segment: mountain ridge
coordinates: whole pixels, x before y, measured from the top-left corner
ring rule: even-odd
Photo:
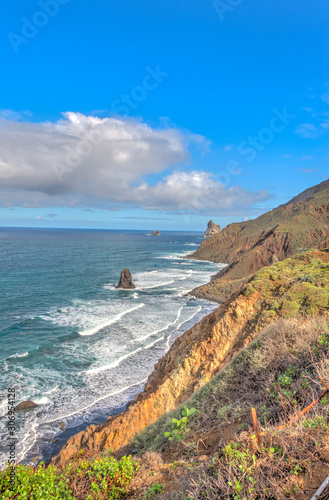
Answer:
[[[230,224],[219,233],[202,242],[198,250],[187,257],[228,264],[225,268],[212,279],[211,283],[193,290],[192,294],[199,297],[221,302],[226,299],[237,284],[255,272],[264,267],[293,255],[300,250],[314,248],[324,248],[329,246],[329,179],[304,191],[286,203],[250,221]]]

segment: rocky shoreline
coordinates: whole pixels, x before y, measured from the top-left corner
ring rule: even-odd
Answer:
[[[96,453],[101,451],[105,447],[109,447],[106,444],[110,438],[110,447],[116,449],[127,444],[129,440],[138,430],[142,430],[145,426],[145,421],[152,423],[163,414],[160,404],[155,403],[155,408],[153,399],[148,400],[145,396],[155,391],[156,383],[158,376],[158,366],[162,366],[163,361],[170,352],[170,359],[175,359],[177,351],[175,346],[181,346],[183,342],[179,339],[185,338],[188,333],[195,330],[199,331],[201,323],[213,313],[209,315],[206,315],[201,321],[197,321],[190,329],[182,333],[180,337],[176,340],[171,348],[158,362],[150,375],[143,391],[137,394],[133,400],[129,401],[119,409],[113,412],[104,423],[99,424],[94,423],[77,432],[73,429],[65,431],[66,436],[60,436],[53,449],[54,450],[45,457],[46,464],[55,464],[61,466],[80,449],[85,449],[92,450]],[[171,403],[166,402],[165,407],[166,412],[176,407],[182,399],[186,398],[189,392],[182,396],[173,397]],[[159,398],[163,398],[166,393],[170,393],[173,389],[165,386],[158,388]],[[124,269],[121,274],[120,283],[125,275],[128,270]],[[124,427],[123,423],[128,414],[131,416]],[[199,298],[199,297],[192,290],[187,294]],[[166,377],[165,372],[161,367],[161,373],[160,378]],[[132,277],[129,271],[128,281],[132,285]],[[190,258],[190,253],[189,255],[181,258]],[[115,428],[110,430],[111,425]],[[202,300],[208,300],[201,297]]]
[[[61,427],[61,434],[56,435],[55,439],[40,438],[43,450],[41,458],[29,451],[21,463],[37,465],[42,460],[47,465],[54,462],[66,446],[68,442],[75,440],[75,436],[88,431],[89,428],[97,428],[106,425],[107,421],[99,421],[90,420],[89,422],[85,422],[75,427]],[[135,288],[133,281],[133,277],[128,269],[124,268],[121,273],[119,284],[114,286],[121,288]],[[108,413],[108,420],[124,414],[133,401],[128,401],[120,407]],[[186,294],[193,296],[193,290],[192,290]],[[30,406],[28,411],[33,411],[34,407]],[[142,393],[138,393],[135,398],[136,399]],[[181,336],[185,335],[186,332],[182,332]],[[200,321],[197,319],[196,324]]]

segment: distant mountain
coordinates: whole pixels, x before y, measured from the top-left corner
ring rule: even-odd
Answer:
[[[324,248],[329,247],[329,179],[319,184],[306,190],[288,202],[264,214],[256,219],[245,222],[230,224],[219,233],[214,235],[202,242],[198,250],[191,255],[192,258],[217,262],[228,263],[227,267],[222,270],[210,284],[199,288],[195,291],[198,296],[220,301],[224,300],[236,287],[240,282],[244,282],[245,278],[263,267],[291,256],[300,250],[312,248]]]

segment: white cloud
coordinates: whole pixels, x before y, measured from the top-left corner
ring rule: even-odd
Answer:
[[[254,193],[236,186],[228,188],[213,179],[211,174],[202,171],[189,173],[181,171],[181,165],[189,159],[188,147],[193,142],[207,150],[210,142],[201,136],[171,128],[157,129],[129,118],[102,118],[69,112],[58,122],[35,123],[0,119],[0,198],[2,206],[42,207],[69,206],[94,207],[119,211],[124,206],[136,206],[151,210],[226,213],[239,210],[269,197],[265,191]],[[175,167],[176,171],[166,176],[155,185],[148,184],[145,179],[151,174],[159,174]]]
[[[260,191],[256,193],[248,191],[238,186],[228,188],[223,184],[214,180],[210,173],[199,171],[192,172],[176,172],[166,177],[154,186],[150,186],[144,183],[130,190],[129,197],[137,203],[140,207],[147,209],[169,210],[211,213],[218,214],[224,214],[230,211],[238,211],[257,202],[263,201],[269,198],[268,192]]]
[[[31,112],[26,110],[24,111],[15,111],[11,109],[0,109],[0,118],[3,118],[9,120],[14,120],[18,121],[22,120],[27,116],[31,116],[32,114]]]

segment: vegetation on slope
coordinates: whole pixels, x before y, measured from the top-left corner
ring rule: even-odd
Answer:
[[[219,234],[213,236],[201,244],[199,249],[191,257],[229,264],[215,277],[216,289],[211,284],[198,288],[194,292],[197,296],[214,300],[223,301],[243,279],[263,267],[291,256],[301,249],[316,248],[325,248],[329,241],[329,180],[306,191],[287,203],[253,220],[229,225]]]
[[[293,257],[264,268],[252,275],[239,282],[243,294],[247,297],[259,291],[260,295],[258,306],[263,310],[266,306],[269,310],[267,314],[273,316],[277,314],[281,317],[290,317],[299,312],[310,315],[320,313],[327,307],[329,296],[329,253],[325,251],[311,250],[307,252],[299,252]],[[222,290],[221,280],[215,280],[208,285],[209,293],[215,296]],[[237,284],[233,282],[232,290],[236,289]]]
[[[196,407],[196,416],[189,424],[189,431],[179,443],[167,443],[164,434],[172,428],[171,418],[179,418],[182,408],[165,416],[138,436],[134,444],[141,450],[157,450],[180,463],[180,474],[176,482],[175,496],[166,496],[162,498],[219,499],[260,499],[309,498],[329,472],[329,425],[328,413],[329,397],[325,397],[304,416],[290,425],[298,414],[325,390],[317,375],[329,381],[329,322],[321,319],[307,321],[300,319],[282,320],[266,329],[259,338],[242,351],[224,370],[196,393],[185,403],[187,407]],[[251,424],[250,407],[256,407],[261,430],[266,433],[257,446]],[[205,465],[200,464],[200,455],[207,458]],[[191,470],[191,458],[195,467]]]
[[[237,354],[227,366],[184,402],[185,408],[181,406],[163,416],[139,434],[132,443],[116,453],[114,459],[106,453],[95,458],[83,452],[61,468],[39,466],[35,469],[23,466],[17,467],[17,483],[14,490],[10,487],[8,470],[0,473],[0,498],[9,499],[30,498],[34,500],[53,498],[92,500],[110,498],[209,499],[308,499],[329,473],[328,407],[329,397],[325,397],[303,417],[294,422],[294,418],[324,391],[318,375],[329,383],[329,252],[315,250],[299,253],[294,257],[260,270],[250,278],[221,310],[221,321],[229,322],[234,315],[239,318],[249,310],[250,317],[245,335],[252,339],[263,326],[267,327],[255,340]],[[258,445],[253,438],[250,416],[250,407],[256,407],[261,431],[266,432]],[[127,455],[137,450],[140,467]],[[184,425],[179,422],[188,417]]]
[[[307,320],[299,318],[281,321],[269,327],[219,374],[184,403],[187,408],[197,408],[194,416],[190,419],[187,430],[178,441],[168,439],[163,433],[173,431],[172,418],[181,419],[182,407],[163,417],[137,437],[132,446],[138,448],[139,454],[134,464],[130,457],[117,461],[106,453],[96,459],[89,460],[84,456],[79,456],[62,470],[51,467],[45,470],[42,465],[35,469],[23,466],[17,467],[17,486],[13,492],[6,471],[0,473],[0,493],[4,499],[68,499],[86,500],[111,498],[152,499],[248,499],[308,499],[329,472],[328,396],[296,422],[288,425],[302,410],[324,391],[317,375],[329,381],[329,322],[323,319]],[[266,432],[258,446],[255,440],[250,419],[250,406],[256,407],[261,431]],[[142,465],[138,471],[137,461]]]

